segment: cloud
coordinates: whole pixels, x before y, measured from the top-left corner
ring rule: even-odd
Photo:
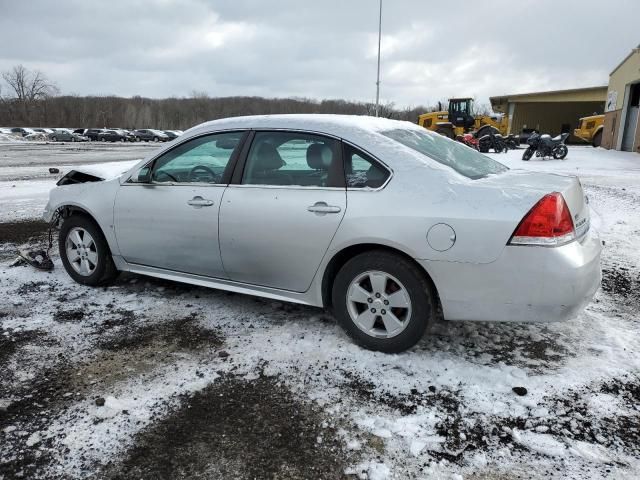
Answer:
[[[327,0],[320,2],[285,0],[237,0],[233,2],[206,0],[148,0],[97,2],[74,0],[13,2],[8,7],[0,4],[0,71],[19,63],[45,71],[65,93],[139,95],[158,97],[187,95],[196,89],[214,96],[233,95],[296,96],[372,101],[375,97],[378,13],[377,0]],[[403,105],[430,104],[451,96],[474,96],[485,103],[490,95],[607,84],[609,72],[638,42],[635,32],[640,10],[637,0],[611,0],[605,5],[595,0],[560,2],[548,0],[494,0],[490,2],[462,1],[455,4],[417,0],[383,0],[381,99]]]

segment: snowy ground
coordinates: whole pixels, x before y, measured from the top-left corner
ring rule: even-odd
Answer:
[[[350,342],[330,317],[320,310],[123,274],[114,287],[93,290],[72,283],[56,257],[56,269],[51,274],[11,265],[16,244],[38,242],[28,237],[43,233],[44,225],[32,220],[39,215],[53,180],[48,178],[48,166],[139,158],[151,150],[137,146],[109,146],[73,153],[52,145],[16,151],[13,145],[0,145],[0,181],[16,186],[0,188],[0,448],[0,478],[353,478],[386,479],[638,478],[640,474],[640,215],[640,155],[573,146],[566,161],[520,161],[522,150],[493,156],[509,166],[580,175],[594,211],[592,220],[605,241],[603,289],[580,317],[562,324],[531,325],[460,322],[435,324],[414,350],[396,356],[363,351]]]

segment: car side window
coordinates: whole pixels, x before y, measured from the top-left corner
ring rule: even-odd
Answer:
[[[242,184],[257,185],[288,186],[344,187],[340,147],[339,141],[318,135],[299,132],[256,132],[246,162],[243,173]]]
[[[370,157],[370,156],[350,145],[345,144],[344,149],[344,163],[346,182],[347,188],[379,188],[385,183],[390,175],[388,170]]]
[[[207,183],[216,184],[221,182],[223,174],[229,162],[240,143],[244,132],[229,132],[202,136],[188,141],[172,149],[161,156],[154,163],[151,175],[152,181],[158,183],[176,182],[181,183]]]

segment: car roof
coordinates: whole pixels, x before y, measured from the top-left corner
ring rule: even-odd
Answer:
[[[280,114],[278,115],[264,115],[233,117],[206,122],[195,127],[185,133],[189,133],[193,130],[210,130],[240,128],[280,128],[305,130],[334,135],[339,137],[347,131],[363,131],[376,132],[400,128],[413,128],[418,126],[409,122],[369,116],[322,114]]]

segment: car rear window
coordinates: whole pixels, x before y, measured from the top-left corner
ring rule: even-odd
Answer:
[[[385,136],[426,156],[453,169],[462,175],[471,179],[479,179],[491,174],[498,174],[509,170],[506,166],[482,154],[477,151],[458,142],[450,140],[440,135],[424,131],[409,129],[396,129],[380,132]]]

